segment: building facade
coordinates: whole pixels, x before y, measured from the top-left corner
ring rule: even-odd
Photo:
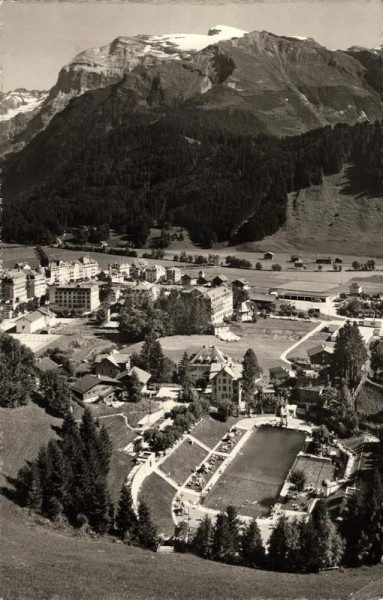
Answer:
[[[70,284],[66,285],[52,285],[49,290],[49,302],[51,307],[57,309],[88,311],[92,311],[98,308],[100,304],[99,293],[99,289],[98,285],[92,284]]]

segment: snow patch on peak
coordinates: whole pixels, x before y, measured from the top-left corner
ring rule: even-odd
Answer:
[[[172,46],[180,51],[199,51],[214,43],[221,41],[228,40],[237,37],[242,37],[249,32],[228,26],[218,25],[209,30],[208,34],[186,34],[182,33],[148,36],[148,40],[149,44],[159,44],[163,46]]]

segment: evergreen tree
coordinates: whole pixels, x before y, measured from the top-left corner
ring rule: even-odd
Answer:
[[[252,349],[248,349],[245,354],[242,364],[242,399],[246,404],[251,405],[253,401],[254,397],[255,389],[255,379],[260,376],[261,370],[258,363],[256,355]]]
[[[40,512],[42,507],[43,494],[40,477],[40,472],[37,466],[36,461],[31,465],[30,472],[30,477],[27,488],[25,492],[26,502],[26,506],[36,512]]]
[[[287,566],[288,548],[288,538],[289,534],[288,529],[288,522],[286,516],[281,516],[272,532],[269,540],[268,553],[268,565],[271,570],[282,571],[286,570]]]
[[[105,477],[109,471],[110,466],[110,462],[112,455],[113,449],[113,445],[106,427],[102,426],[99,431],[97,436],[96,445],[98,453],[101,470]]]
[[[115,528],[120,538],[126,541],[131,540],[134,536],[137,525],[137,518],[133,507],[133,503],[130,486],[124,484],[122,488],[121,488],[119,501],[115,519]]]
[[[57,371],[49,371],[42,374],[40,378],[40,392],[49,411],[54,415],[62,418],[69,410],[71,394],[67,379],[63,374]]]
[[[67,495],[68,487],[68,477],[65,458],[61,448],[56,441],[50,441],[47,447],[47,454],[50,467],[49,472],[45,480],[44,485],[43,512],[49,519],[54,520],[58,518],[63,513]]]
[[[183,385],[183,381],[185,376],[189,376],[190,375],[189,362],[189,356],[187,352],[185,351],[182,356],[181,360],[178,367],[178,379],[180,384]]]
[[[246,525],[242,534],[240,544],[240,554],[242,563],[246,566],[251,567],[263,567],[265,563],[265,551],[257,522],[254,519]]]
[[[157,532],[155,527],[152,522],[149,508],[145,502],[141,500],[138,510],[138,512],[137,541],[140,546],[151,550],[155,552],[158,546],[158,541]]]
[[[223,511],[217,515],[214,525],[212,543],[212,559],[222,562],[228,562],[232,556],[233,549],[232,540],[232,535],[229,526],[227,516]]]
[[[365,344],[355,321],[351,324],[348,320],[343,327],[339,330],[335,344],[331,367],[333,378],[345,379],[346,383],[352,387],[356,386],[360,380],[362,369],[366,362],[367,358],[367,352]]]
[[[138,403],[141,399],[141,391],[142,387],[137,375],[133,370],[131,375],[126,379],[126,389],[128,396],[129,402]]]
[[[312,570],[318,570],[321,568],[326,568],[339,565],[343,555],[344,546],[343,541],[335,526],[332,522],[328,514],[325,502],[320,500],[317,503],[312,514],[311,520],[315,533],[315,544],[312,549],[311,560],[311,564]]]
[[[213,526],[210,517],[207,515],[205,515],[198,526],[198,527],[192,541],[192,548],[194,553],[198,556],[202,558],[210,558],[212,550]]]

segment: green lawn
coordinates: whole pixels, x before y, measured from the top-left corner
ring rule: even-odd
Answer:
[[[358,395],[357,402],[357,410],[359,415],[363,418],[374,421],[376,423],[383,423],[383,389],[380,389],[368,383],[365,383]]]
[[[244,353],[250,348],[254,350],[260,363],[264,370],[282,363],[279,359],[281,353],[315,327],[313,322],[272,319],[265,320],[261,319],[256,323],[245,323],[236,325],[232,328],[242,338],[236,342],[224,342],[212,335],[172,336],[161,338],[160,343],[165,354],[174,361],[178,363],[185,351],[190,355],[200,349],[202,345],[214,345],[237,361],[242,361]],[[142,341],[129,347],[130,352],[140,352],[142,345]]]
[[[171,508],[171,504],[176,492],[176,490],[161,477],[157,473],[153,473],[145,479],[139,495],[140,499],[145,499],[150,509],[151,513],[152,519],[156,526],[159,534],[163,534],[167,536],[173,536],[175,525],[172,518]]]
[[[181,444],[160,466],[160,468],[164,473],[172,478],[177,483],[181,485],[185,482],[196,466],[202,462],[207,455],[207,452],[200,446],[196,443],[191,444],[188,440],[184,440]]]
[[[213,449],[216,445],[229,430],[238,420],[236,417],[231,417],[225,422],[219,421],[208,414],[192,431],[192,435],[210,448]]]
[[[253,517],[266,516],[275,502],[277,497],[298,452],[301,448],[305,437],[304,433],[298,431],[269,427],[262,427],[254,431],[242,449],[234,458],[218,480],[207,497],[205,502],[206,506],[218,510],[223,510],[229,505],[235,506],[240,514]]]

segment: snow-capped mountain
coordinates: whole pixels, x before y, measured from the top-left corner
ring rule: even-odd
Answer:
[[[42,103],[47,96],[49,92],[36,90],[27,90],[23,88],[21,88],[5,93],[0,93],[0,121],[10,120],[20,113],[26,113],[30,111],[35,111]]]

